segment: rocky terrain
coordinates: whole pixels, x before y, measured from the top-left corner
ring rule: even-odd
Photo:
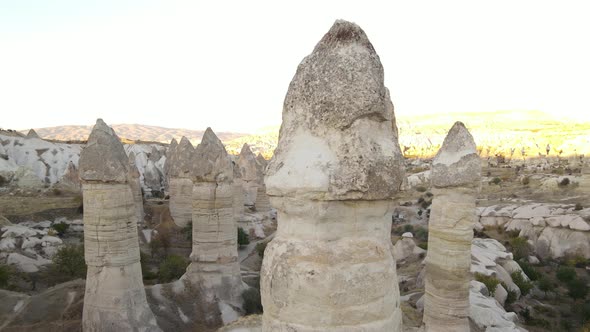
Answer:
[[[194,141],[187,137],[165,136],[165,143],[132,141],[100,119],[80,142],[61,142],[40,138],[37,132],[0,131],[0,331],[90,331],[113,330],[169,331],[486,331],[590,331],[590,157],[587,123],[568,124],[534,112],[479,114],[456,114],[396,119],[379,57],[364,31],[354,23],[338,20],[299,66],[286,94],[280,134],[271,130],[260,136],[225,137],[208,128]],[[265,159],[266,148],[274,148],[273,159]]]

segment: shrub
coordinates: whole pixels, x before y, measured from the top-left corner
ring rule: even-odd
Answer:
[[[565,178],[563,179],[559,182],[559,186],[564,187],[569,185],[570,183],[570,182],[569,178]]]
[[[526,238],[522,237],[518,237],[510,239],[510,244],[512,248],[512,252],[515,260],[519,260],[525,258],[527,258],[531,253],[531,247]]]
[[[414,189],[416,189],[416,191],[421,192],[426,192],[427,190],[427,188],[423,186],[418,186]]]
[[[192,241],[192,221],[191,221],[181,229],[181,232],[184,236],[186,240],[191,241]]]
[[[528,277],[530,279],[534,281],[540,279],[541,275],[533,266],[528,263],[524,261],[520,261],[519,264],[523,271]]]
[[[260,257],[263,258],[264,258],[264,252],[266,247],[268,243],[269,242],[260,242],[256,244],[255,249]]]
[[[171,245],[170,235],[168,229],[164,228],[158,230],[156,235],[151,239],[150,244],[151,251],[152,257],[157,253],[161,251],[164,252],[162,256],[167,255],[169,249]]]
[[[430,201],[425,201],[427,200],[423,201],[421,204],[421,206],[423,209],[427,209],[430,206],[432,202]]]
[[[249,288],[242,292],[243,303],[243,307],[247,315],[252,314],[258,314],[263,312],[263,308],[261,302],[261,298],[259,289],[254,288]]]
[[[403,226],[403,230],[404,234],[406,232],[412,232],[412,233],[414,232],[414,228],[413,225],[409,224],[407,224]]]
[[[421,241],[427,241],[428,239],[428,230],[423,227],[417,227],[415,230],[414,234],[415,238],[416,238]]]
[[[488,183],[491,184],[499,185],[502,181],[499,177],[495,177]]]
[[[519,288],[523,296],[528,294],[533,287],[533,286],[532,282],[526,280],[520,271],[516,271],[510,274],[513,281]]]
[[[237,239],[239,247],[240,246],[247,245],[250,243],[248,234],[246,233],[242,227],[239,227],[238,230],[238,234],[237,232],[238,239]]]
[[[143,279],[148,280],[152,280],[157,278],[157,274],[151,271],[147,265],[147,262],[149,259],[148,255],[141,251],[140,252],[140,261]]]
[[[538,281],[538,285],[539,289],[545,293],[552,291],[554,288],[554,286],[550,279],[545,276],[542,276]]]
[[[177,255],[170,255],[160,264],[158,273],[159,281],[162,283],[170,282],[178,279],[184,274],[189,263],[185,258]]]
[[[426,242],[422,242],[417,245],[417,246],[424,250],[428,250],[428,243]]]
[[[433,197],[433,194],[431,192],[427,192],[424,194],[428,197]]]
[[[7,287],[9,282],[12,270],[11,270],[10,266],[2,264],[1,266],[0,264],[0,288],[4,288]]]
[[[574,268],[565,266],[563,266],[558,269],[556,273],[556,277],[561,281],[566,283],[575,279],[576,277],[576,273]]]
[[[72,245],[68,246],[65,246],[59,249],[53,258],[53,269],[68,279],[85,278],[87,269],[84,257],[84,247],[81,245],[77,246]]]
[[[0,187],[4,186],[8,184],[8,180],[4,177],[0,175]]]
[[[481,282],[485,285],[489,292],[491,296],[494,296],[497,285],[501,283],[500,282],[496,277],[492,276],[488,276],[478,273],[475,274],[475,279],[480,282]]]
[[[58,188],[53,188],[52,191],[53,195],[56,196],[60,196],[62,195],[62,191]]]
[[[61,223],[56,223],[52,224],[51,228],[52,228],[57,232],[58,236],[62,237],[66,232],[70,225],[65,223],[66,222],[59,222]]]
[[[509,288],[508,287],[503,281],[501,284],[503,287],[507,292],[507,299],[506,297],[505,303],[509,305],[510,304],[514,303],[518,298],[518,294],[516,291]]]
[[[522,181],[522,184],[525,185],[529,185],[530,183],[530,177],[526,176],[528,177],[524,177]]]
[[[574,209],[574,210],[578,211],[583,209],[583,207],[581,203],[576,203]]]
[[[568,289],[568,294],[571,298],[575,300],[579,299],[583,299],[587,296],[588,292],[588,280],[579,278],[572,279],[574,280],[569,281],[567,285]]]

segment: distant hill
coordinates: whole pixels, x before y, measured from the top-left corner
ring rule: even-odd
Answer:
[[[541,111],[499,111],[493,112],[450,113],[444,114],[409,116],[397,116],[400,146],[406,157],[431,157],[438,151],[447,132],[455,121],[463,121],[474,136],[481,156],[485,158],[500,155],[517,158],[528,157],[534,157],[547,154],[546,149],[549,144],[550,155],[590,155],[590,122],[575,121],[555,118]],[[185,135],[195,145],[199,143],[204,131],[200,130],[178,129],[132,124],[112,125],[118,135],[127,140],[136,140],[169,143],[173,137],[178,140]],[[278,140],[279,125],[261,129],[257,133],[249,134],[226,132],[215,132],[224,143],[229,153],[238,154],[243,144],[248,143],[255,154],[260,153],[267,158],[271,157]],[[79,140],[86,140],[91,130],[91,126],[62,126],[47,128],[34,128],[41,138],[66,141]],[[21,132],[26,134],[28,129]]]
[[[198,144],[204,134],[204,130],[181,129],[135,124],[115,124],[111,126],[120,138],[128,140],[135,140],[155,142],[168,143],[175,137],[178,141],[184,135],[194,144]],[[86,141],[92,129],[92,126],[85,126],[67,125],[63,126],[40,128],[34,128],[40,137],[46,139],[64,141]],[[223,132],[216,132],[217,136],[223,141],[227,141],[248,135],[243,133]],[[23,130],[22,133],[26,134],[29,130]]]

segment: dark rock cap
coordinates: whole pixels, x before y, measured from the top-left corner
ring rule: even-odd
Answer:
[[[87,181],[113,182],[126,184],[127,180],[129,159],[119,138],[115,133],[102,119],[98,119],[88,139],[86,146],[82,149],[79,162],[80,180]]]

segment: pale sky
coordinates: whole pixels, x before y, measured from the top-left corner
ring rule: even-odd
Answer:
[[[522,109],[543,111],[559,116],[569,116],[587,120],[590,113],[590,5],[582,1],[304,1],[160,1],[138,0],[86,1],[0,0],[0,127],[16,129],[75,124],[90,125],[100,116],[109,124],[136,123],[177,128],[203,129],[210,125],[216,131],[250,132],[262,127],[280,124],[283,99],[299,62],[309,53],[337,18],[353,21],[363,28],[380,56],[397,115]]]

